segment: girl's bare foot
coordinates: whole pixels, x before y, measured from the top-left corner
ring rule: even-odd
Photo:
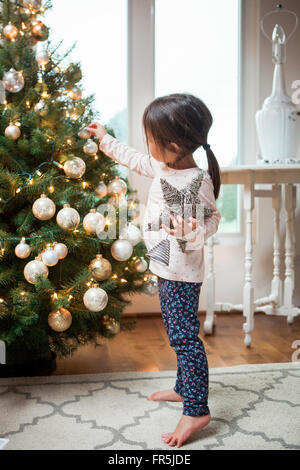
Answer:
[[[178,402],[182,402],[184,401],[183,397],[178,394],[173,390],[165,390],[163,391],[159,391],[152,394],[147,397],[147,400],[156,401],[165,401]]]
[[[211,416],[209,415],[194,417],[183,415],[180,420],[174,432],[165,434],[162,434],[162,438],[164,442],[170,446],[174,446],[177,444],[178,449],[182,445],[195,431],[200,430],[207,426],[211,420]]]

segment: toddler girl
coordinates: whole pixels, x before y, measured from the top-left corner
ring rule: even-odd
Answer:
[[[118,163],[140,174],[153,179],[149,194],[143,228],[144,239],[148,250],[147,255],[150,259],[149,270],[158,277],[159,296],[164,324],[168,335],[170,344],[177,354],[177,379],[174,389],[156,392],[149,396],[147,400],[183,402],[183,414],[174,432],[162,435],[163,440],[167,445],[180,447],[192,433],[207,426],[211,419],[208,404],[208,365],[204,345],[198,336],[200,325],[198,317],[198,308],[200,291],[204,278],[204,241],[217,231],[221,216],[216,207],[216,202],[220,189],[220,169],[216,158],[207,142],[207,137],[213,121],[210,111],[200,99],[188,94],[172,94],[155,100],[144,110],[143,123],[149,154],[143,154],[131,148],[109,135],[101,124],[95,122],[88,127],[89,132],[100,140],[100,149]],[[208,172],[198,167],[193,157],[193,153],[202,146],[206,152],[208,163]]]

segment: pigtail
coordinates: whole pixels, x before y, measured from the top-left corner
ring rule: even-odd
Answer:
[[[221,174],[219,164],[213,152],[209,146],[206,149],[208,164],[208,172],[211,176],[214,187],[214,191],[215,199],[217,200],[219,196],[221,184]]]

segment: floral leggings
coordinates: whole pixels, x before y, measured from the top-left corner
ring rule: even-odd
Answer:
[[[207,402],[208,398],[208,383],[209,375],[207,359],[204,344],[198,336],[199,332],[200,324],[198,317],[198,309],[199,297],[202,283],[194,283],[168,280],[158,277],[158,289],[160,302],[164,324],[169,338],[170,345],[175,351],[177,355],[177,378],[174,390],[184,398],[183,407],[183,414],[189,416],[203,416],[210,413]]]

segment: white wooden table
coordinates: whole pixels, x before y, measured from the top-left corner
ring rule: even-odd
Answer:
[[[295,317],[300,314],[300,308],[293,306],[293,297],[295,285],[294,267],[295,249],[295,218],[297,195],[297,184],[300,184],[300,164],[298,165],[263,165],[241,166],[221,168],[222,184],[240,184],[244,186],[244,199],[243,203],[245,214],[245,282],[243,292],[243,304],[236,305],[229,303],[215,302],[214,245],[214,237],[209,238],[207,242],[208,250],[208,273],[206,278],[207,288],[207,312],[204,327],[205,334],[212,334],[215,320],[215,311],[222,311],[241,310],[246,320],[243,326],[245,334],[245,345],[250,348],[251,342],[251,333],[254,328],[254,315],[258,310],[270,315],[286,315],[288,323],[292,323]],[[274,213],[273,267],[273,277],[270,289],[270,294],[265,298],[255,299],[252,275],[253,261],[253,242],[252,231],[254,204],[254,197],[267,197],[272,198],[272,205]],[[281,277],[280,268],[281,247],[280,242],[280,214],[282,207],[282,190],[285,190],[285,245],[284,249],[285,263],[285,271]],[[272,189],[255,189],[255,184],[272,184]]]

